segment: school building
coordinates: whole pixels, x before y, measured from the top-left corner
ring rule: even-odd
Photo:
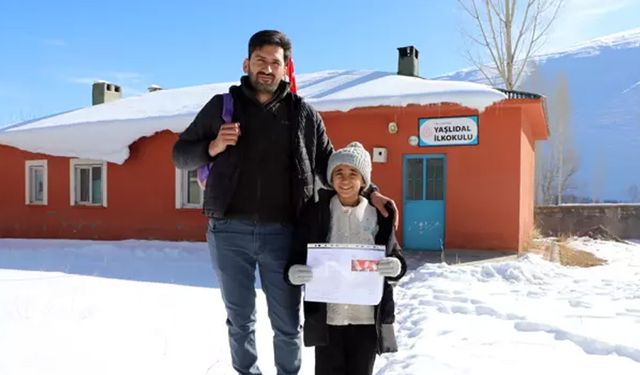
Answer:
[[[502,91],[475,83],[423,79],[418,76],[418,51],[412,47],[399,48],[398,73],[367,71],[327,71],[297,75],[299,94],[321,112],[329,135],[336,149],[358,139],[371,153],[373,158],[372,181],[378,185],[381,192],[397,201],[401,221],[398,236],[405,250],[471,249],[517,251],[526,245],[534,224],[534,180],[536,141],[548,138],[544,99],[534,94]],[[92,239],[110,240],[143,239],[204,241],[206,221],[200,210],[202,196],[193,171],[179,171],[172,164],[171,151],[178,134],[188,126],[197,112],[214,94],[226,92],[233,82],[164,90],[152,85],[147,94],[121,99],[121,87],[107,82],[95,82],[92,88],[93,106],[15,125],[0,130],[0,172],[4,181],[0,186],[0,237]]]

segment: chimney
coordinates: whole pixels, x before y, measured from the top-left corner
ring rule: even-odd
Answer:
[[[399,55],[398,60],[398,75],[410,76],[415,77],[419,77],[418,50],[413,46],[404,47],[398,48]]]
[[[148,92],[152,92],[159,91],[163,89],[162,87],[158,85],[153,84],[148,87]]]
[[[110,83],[103,81],[94,81],[92,88],[92,105],[94,105],[106,103],[120,99],[122,96],[122,91],[120,86]]]

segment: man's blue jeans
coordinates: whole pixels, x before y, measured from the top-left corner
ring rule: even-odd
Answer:
[[[213,266],[220,288],[227,313],[227,324],[233,367],[240,374],[261,374],[257,364],[257,353],[255,339],[255,271],[258,264],[262,288],[266,296],[269,317],[274,334],[273,342],[277,375],[290,375],[299,373],[301,362],[301,347],[299,314],[301,294],[299,288],[287,284],[284,277],[284,272],[291,251],[293,230],[291,225],[272,223],[258,223],[251,221],[227,219],[210,219],[207,238]]]

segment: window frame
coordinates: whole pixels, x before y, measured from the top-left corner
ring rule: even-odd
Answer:
[[[70,159],[70,206],[95,207],[107,207],[107,161],[85,159]],[[79,190],[80,188],[77,184],[77,177],[76,170],[79,169],[89,169],[89,201],[81,201],[76,197],[80,194]],[[102,194],[100,203],[91,203],[92,194],[93,169],[95,167],[101,167],[101,192]]]
[[[41,206],[48,205],[48,160],[25,160],[25,205]],[[35,193],[32,189],[34,183],[31,178],[31,172],[32,168],[42,168],[43,190],[43,194],[42,201],[37,201],[31,199],[35,196]]]
[[[189,172],[196,171],[198,169],[192,170],[182,170],[176,168],[175,179],[175,209],[202,209],[203,205],[204,195],[204,191],[200,189],[200,203],[188,203],[189,183]],[[197,184],[197,176],[190,179],[194,179]]]

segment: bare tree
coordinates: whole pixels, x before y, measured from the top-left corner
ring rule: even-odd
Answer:
[[[568,82],[565,75],[561,74],[558,78],[554,95],[550,104],[550,116],[557,134],[554,135],[552,143],[555,151],[555,164],[556,200],[557,204],[561,204],[563,194],[568,190],[571,177],[577,172],[577,159],[575,149],[573,145],[570,126],[571,108]]]
[[[515,89],[530,59],[543,43],[544,37],[553,23],[564,0],[456,0],[472,19],[478,35],[467,33],[468,37],[482,49],[489,58],[490,62],[486,63],[487,58],[475,57],[470,51],[466,52],[470,60],[493,86],[499,86],[496,78],[500,78],[506,89],[511,90]]]
[[[607,164],[606,153],[600,145],[595,151],[595,158],[593,168],[591,175],[592,179],[591,184],[591,200],[595,203],[602,202],[603,196],[607,187]]]
[[[530,63],[526,80],[522,84],[525,90],[545,94],[546,99],[550,137],[548,141],[536,142],[536,203],[546,205],[561,204],[563,196],[575,188],[574,177],[577,172],[579,164],[571,129],[571,105],[569,85],[565,75],[561,74],[546,81],[535,63]]]
[[[633,203],[640,202],[640,188],[637,184],[633,184],[628,187],[626,192],[628,197],[629,197],[629,202]]]
[[[549,154],[551,149],[549,140],[535,142],[535,190],[536,194],[535,199],[536,205],[549,205],[554,203],[552,199],[553,193],[554,179],[552,159]],[[538,64],[534,61],[532,61],[525,80],[523,84],[525,90],[532,92],[543,94],[547,94],[549,83],[544,78],[541,73]],[[556,133],[550,131],[551,137]],[[547,97],[546,101],[550,100]]]
[[[536,165],[537,204],[547,205],[561,204],[564,196],[575,188],[573,179],[578,169],[578,160],[577,155],[573,147],[568,147],[561,151],[557,149],[557,145],[552,145],[545,153],[541,152],[541,162]],[[564,156],[559,153],[562,152]]]
[[[554,178],[552,158],[547,153],[543,153],[540,149],[537,153],[538,162],[536,165],[536,180],[537,200],[537,204],[542,205],[550,205],[554,203],[553,199],[554,195]]]

